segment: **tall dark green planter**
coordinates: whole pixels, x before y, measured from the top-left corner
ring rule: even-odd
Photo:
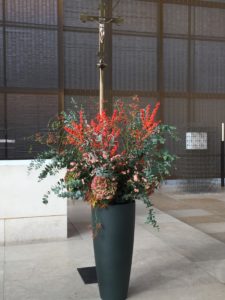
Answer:
[[[135,202],[131,203],[111,205],[104,209],[96,208],[92,209],[92,222],[94,223],[95,219],[95,215],[97,215],[98,220],[102,225],[102,227],[93,241],[98,282],[101,299],[106,300],[123,300],[127,298],[132,260],[134,236],[135,216]]]

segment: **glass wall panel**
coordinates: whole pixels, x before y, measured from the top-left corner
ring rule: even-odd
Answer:
[[[157,66],[157,42],[155,38],[147,37],[130,36],[114,35],[113,38],[113,89],[118,90],[126,90],[130,91],[135,90],[145,91],[156,90]]]
[[[194,50],[194,72],[192,76],[193,84],[194,91],[198,92],[215,93],[224,93],[225,91],[225,43],[221,42],[203,41],[195,41]]]
[[[193,109],[195,116],[195,121],[197,122],[201,122],[202,125],[207,126],[211,126],[215,127],[219,131],[221,131],[221,123],[225,121],[225,99],[195,99]]]
[[[184,157],[186,153],[185,146],[185,136],[187,128],[188,114],[188,99],[176,98],[165,98],[164,101],[164,121],[165,123],[176,127],[178,138],[179,136],[179,142],[175,141],[171,139],[167,139],[166,146],[171,153],[175,154],[180,158],[176,160],[172,174],[174,176],[180,177],[182,174],[183,157]]]
[[[113,1],[113,17],[122,16],[125,22],[119,26],[113,24],[113,28],[117,30],[142,31],[147,32],[156,32],[157,21],[157,4],[155,3],[138,1],[134,0],[122,0],[116,7],[115,5],[117,1]],[[97,0],[64,0],[64,11],[65,25],[68,26],[79,27],[94,28],[98,27],[96,23],[92,22],[82,23],[80,20],[80,14],[84,13],[88,15],[94,15],[98,16],[99,12],[98,13],[99,1]]]
[[[143,96],[138,96],[139,102],[139,104],[141,108],[145,108],[149,104],[152,110],[155,106],[157,102],[157,101],[156,97],[151,96],[147,97],[148,96],[142,97]],[[119,100],[122,101],[124,103],[124,107],[127,109],[129,109],[129,105],[131,104],[134,99],[136,99],[137,95],[132,95],[128,97],[126,96],[114,96],[113,99],[114,105],[117,103],[115,102]],[[158,115],[155,117],[159,119],[159,112]]]
[[[76,112],[79,112],[80,109],[83,109],[86,117],[89,121],[94,118],[99,111],[99,101],[98,96],[82,96],[70,95],[66,95],[65,98],[65,111],[72,110]]]
[[[90,96],[70,95],[66,95],[65,98],[65,110],[67,111],[71,110],[75,112],[79,112],[80,109],[83,109],[88,120],[95,118],[99,111],[99,97],[97,96]],[[157,101],[154,97],[151,96],[147,97],[139,97],[139,101],[140,107],[145,107],[150,104],[152,109],[155,105]],[[127,107],[128,108],[130,103],[132,102],[133,96],[128,97],[124,96],[113,96],[113,100],[114,106],[117,100],[119,100],[123,102],[126,108]],[[158,117],[159,119],[159,114]]]
[[[5,108],[4,103],[4,95],[2,94],[0,94],[0,159],[4,159],[5,155],[5,145],[1,140],[5,139],[5,126],[4,121],[5,117],[4,112]]]
[[[193,106],[193,110],[195,118],[195,122],[201,129],[201,131],[206,131],[208,136],[207,145],[207,149],[204,153],[203,151],[201,160],[204,162],[205,169],[208,170],[208,174],[211,174],[211,177],[220,177],[220,145],[222,128],[221,123],[225,121],[225,99],[195,99]],[[202,167],[203,169],[203,162]]]
[[[139,32],[147,32],[156,33],[157,29],[157,3],[141,1],[131,0],[124,0],[120,1],[113,11],[113,16],[121,16],[125,22],[119,26],[113,25],[114,30],[125,30]],[[114,5],[117,1],[113,1]]]
[[[188,41],[181,39],[164,39],[164,86],[166,91],[187,91],[188,68]]]
[[[4,84],[4,68],[3,53],[3,30],[1,26],[0,28],[0,86],[1,88]]]
[[[13,22],[19,22],[36,24],[40,24],[57,25],[57,0],[6,0],[6,20]]]
[[[170,125],[175,126],[178,128],[184,125],[186,126],[188,119],[187,113],[188,111],[188,99],[176,98],[165,98],[164,101],[164,110],[165,114],[164,115],[164,122]]]
[[[3,0],[0,0],[0,22],[2,20],[3,16],[3,8],[2,10],[3,6]]]
[[[164,31],[165,33],[176,34],[188,34],[188,6],[186,5],[165,4],[164,4],[164,11],[163,9],[164,17]]]
[[[8,129],[8,139],[15,139],[15,144],[9,144],[8,154],[9,158],[25,158],[32,157],[34,153],[44,149],[40,146],[34,146],[33,150],[34,152],[33,154],[29,154],[29,149],[32,143],[26,139],[30,136],[38,132],[45,132],[48,124],[49,120],[57,114],[58,104],[58,97],[53,95],[25,95],[8,94],[7,99],[7,107]]]
[[[5,119],[4,112],[4,95],[2,94],[0,94],[0,134],[2,134],[2,130],[4,129],[4,117]],[[2,136],[0,137],[1,139],[2,137]]]
[[[64,36],[65,46],[65,87],[69,89],[75,88],[76,89],[98,89],[98,70],[96,64],[97,64],[98,40],[98,35],[95,33],[68,32],[66,31]]]
[[[90,22],[84,23],[80,21],[80,14],[94,15],[97,16],[99,15],[98,9],[99,5],[99,1],[97,0],[75,0],[77,1],[71,0],[64,0],[64,25],[66,26],[79,27],[93,28],[97,28],[98,27],[97,23],[93,22]]]
[[[206,7],[193,7],[192,10],[192,34],[203,36],[218,37],[225,37],[225,9],[214,8]]]
[[[185,147],[184,146],[184,132],[187,126],[188,116],[188,99],[165,98],[164,103],[164,122],[169,125],[174,126],[177,128],[177,132],[180,139],[179,143],[172,141],[168,142],[168,146],[169,146],[172,152],[180,155],[185,152],[184,151]]]
[[[58,73],[57,50],[57,32],[44,30],[10,27],[7,30],[7,85],[10,87],[45,88],[57,88],[58,84]]]
[[[201,0],[204,2],[210,2],[214,3],[212,2],[221,3],[225,3],[225,0],[209,0],[211,1],[207,0]]]

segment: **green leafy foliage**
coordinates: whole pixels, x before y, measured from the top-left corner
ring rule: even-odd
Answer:
[[[40,169],[39,180],[43,180],[48,176],[54,176],[61,170],[65,169],[65,176],[58,181],[43,197],[43,203],[47,204],[51,191],[62,198],[83,199],[89,202],[92,206],[104,208],[111,204],[131,202],[136,199],[141,199],[145,204],[148,210],[147,222],[157,227],[153,206],[150,199],[151,195],[164,179],[169,176],[175,157],[166,149],[165,144],[168,138],[176,139],[176,131],[174,127],[160,123],[155,119],[159,104],[152,110],[149,105],[144,109],[139,108],[139,99],[135,98],[126,111],[121,101],[117,102],[112,116],[108,117],[104,112],[89,123],[81,109],[77,114],[76,110],[62,113],[59,117],[49,122],[49,129],[46,135],[37,134],[34,139],[39,143],[47,145],[48,150],[42,153],[30,164],[29,171],[33,169]]]

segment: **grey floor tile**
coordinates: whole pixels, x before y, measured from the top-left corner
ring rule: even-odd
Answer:
[[[223,299],[223,294],[225,291],[225,286],[218,283],[218,280],[203,270],[193,262],[192,262],[176,251],[171,246],[161,240],[146,238],[141,244],[140,246],[136,245],[134,251],[133,268],[132,266],[131,280],[128,299],[158,299],[168,299],[172,300],[176,299],[181,300],[204,300]],[[216,294],[218,298],[212,298],[213,294],[211,290],[212,286],[216,289]]]
[[[198,262],[196,264],[205,271],[209,273],[210,275],[214,277],[220,282],[224,284],[225,284],[225,260],[210,260],[212,261]]]
[[[169,210],[168,213],[169,214],[173,215],[171,216],[180,217],[184,217],[201,216],[206,216],[211,215],[211,213],[203,209],[179,209],[177,210]]]
[[[1,246],[0,247],[0,265],[4,260],[5,247]]]
[[[56,242],[35,244],[10,246],[5,247],[5,262],[16,261],[26,261],[28,260],[35,261],[53,259],[59,260],[62,259],[75,259],[73,258],[79,259],[83,257],[85,260],[90,254],[92,249],[91,244],[92,240],[91,243],[80,240],[73,239],[61,242]]]
[[[137,300],[144,299],[173,299],[174,295],[178,300],[188,300],[192,299],[185,296],[185,291],[199,297],[193,299],[206,300],[211,298],[204,298],[210,286],[215,285],[215,279],[184,257],[176,252],[161,240],[149,233],[149,238],[141,245],[135,246],[133,263],[129,293],[128,299],[133,299]],[[72,299],[81,300],[99,300],[98,289],[97,285],[91,285],[85,286],[79,276],[70,260],[62,260],[62,256],[60,260],[52,259],[41,261],[40,259],[36,260],[23,261],[10,261],[6,263],[5,300],[54,300],[68,300]],[[217,288],[218,299],[222,299],[219,295],[225,292],[219,284]],[[184,293],[182,297],[178,298],[180,292]],[[80,246],[76,239],[77,247]],[[84,260],[84,263],[88,261]]]
[[[50,251],[37,256],[34,255],[27,260],[23,259],[19,260],[18,252],[15,261],[15,255],[13,260],[7,260],[5,266],[5,300],[22,300],[26,299],[33,300],[47,300],[88,299],[89,296],[97,299],[98,293],[97,286],[88,286],[85,290],[85,286],[77,271],[77,267],[94,266],[94,260],[92,251],[89,251],[88,256],[82,251],[82,244],[77,241],[76,247],[81,249],[79,253],[74,251],[74,255],[58,255],[56,256]],[[73,247],[72,243],[69,243],[69,247]],[[17,252],[16,246],[14,249]]]
[[[182,300],[224,300],[225,287],[220,284],[214,283],[214,284],[187,286],[183,285],[182,287],[176,288],[163,288],[155,290],[150,288],[146,290],[136,290],[135,287],[131,287],[130,292],[128,299],[131,300],[169,300],[175,300],[173,299]],[[147,286],[147,281],[146,284]]]
[[[137,298],[145,295],[146,299],[159,299],[157,298],[150,297],[151,295],[158,294],[160,299],[167,299],[163,297],[167,295],[168,299],[173,299],[172,297],[176,294],[176,299],[193,299],[191,298],[186,298],[185,295],[188,291],[190,297],[190,293],[195,294],[201,293],[200,294],[202,298],[192,298],[195,299],[199,299],[203,300],[207,299],[202,296],[207,293],[208,287],[217,283],[217,281],[208,274],[207,275],[204,271],[197,267],[192,263],[184,262],[174,257],[174,261],[167,261],[163,260],[162,263],[159,263],[159,259],[156,263],[149,261],[144,264],[146,265],[141,267],[140,264],[135,265],[133,275],[131,279],[129,294],[132,300],[135,295]],[[183,289],[183,295],[178,293]],[[223,287],[222,291],[225,292],[225,287]],[[218,284],[218,288],[223,285]],[[184,292],[186,289],[186,293]]]
[[[224,232],[225,234],[225,222],[219,222],[217,223],[203,223],[195,224],[195,228],[196,227],[201,230],[207,233],[220,233]]]
[[[161,223],[175,222],[179,222],[179,220],[178,220],[174,217],[167,214],[160,213],[156,213],[156,218],[158,225],[163,224]],[[143,216],[136,216],[136,220],[139,225],[140,223],[140,225],[145,223],[147,218],[147,214]]]
[[[4,260],[5,248],[2,246],[0,246],[0,300],[4,300],[4,295],[3,297],[4,293]]]
[[[24,262],[18,263],[10,263],[12,262],[6,264],[5,294],[5,300],[57,300],[88,299],[92,297],[94,299],[98,299],[98,290],[97,285],[85,286],[76,269],[71,263],[62,262],[56,266],[52,264],[47,266],[39,264],[38,265],[31,262],[24,264]]]
[[[4,295],[4,262],[0,262],[0,300],[4,300],[3,293]]]
[[[160,225],[160,230],[158,231],[153,230],[152,228],[146,225],[143,225],[145,229],[149,231],[163,241],[172,247],[176,251],[189,259],[193,261],[203,261],[215,259],[225,259],[225,247],[224,243],[219,241],[200,231],[182,222],[178,223],[173,223],[169,222]]]

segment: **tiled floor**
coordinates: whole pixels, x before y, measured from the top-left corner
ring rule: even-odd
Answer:
[[[215,223],[217,222],[213,223],[209,222],[211,223],[203,223],[195,224],[195,227],[205,232],[210,234],[211,232],[211,234],[216,233],[225,233],[225,223],[223,222]]]
[[[154,194],[154,202],[157,208],[156,213],[160,228],[159,232],[145,223],[146,211],[143,204],[137,202],[137,207],[134,252],[132,269],[128,299],[141,300],[225,300],[225,235],[223,231],[225,220],[225,200],[222,195],[192,195],[188,196],[169,193],[166,189]],[[84,202],[77,202],[74,204],[70,203],[69,210],[69,223],[70,238],[65,241],[9,246],[0,248],[0,300],[95,300],[100,299],[97,284],[84,285],[76,269],[80,267],[94,266],[94,261],[90,223],[90,209]]]
[[[197,217],[213,215],[211,213],[205,210],[201,209],[178,209],[176,210],[168,210],[168,214],[173,215],[175,217],[181,218],[184,217]]]
[[[168,187],[166,188],[164,188],[154,195],[154,203],[156,207],[174,217],[185,223],[190,225],[204,232],[221,241],[225,242],[225,189],[215,193],[200,194],[174,193],[174,191]]]

